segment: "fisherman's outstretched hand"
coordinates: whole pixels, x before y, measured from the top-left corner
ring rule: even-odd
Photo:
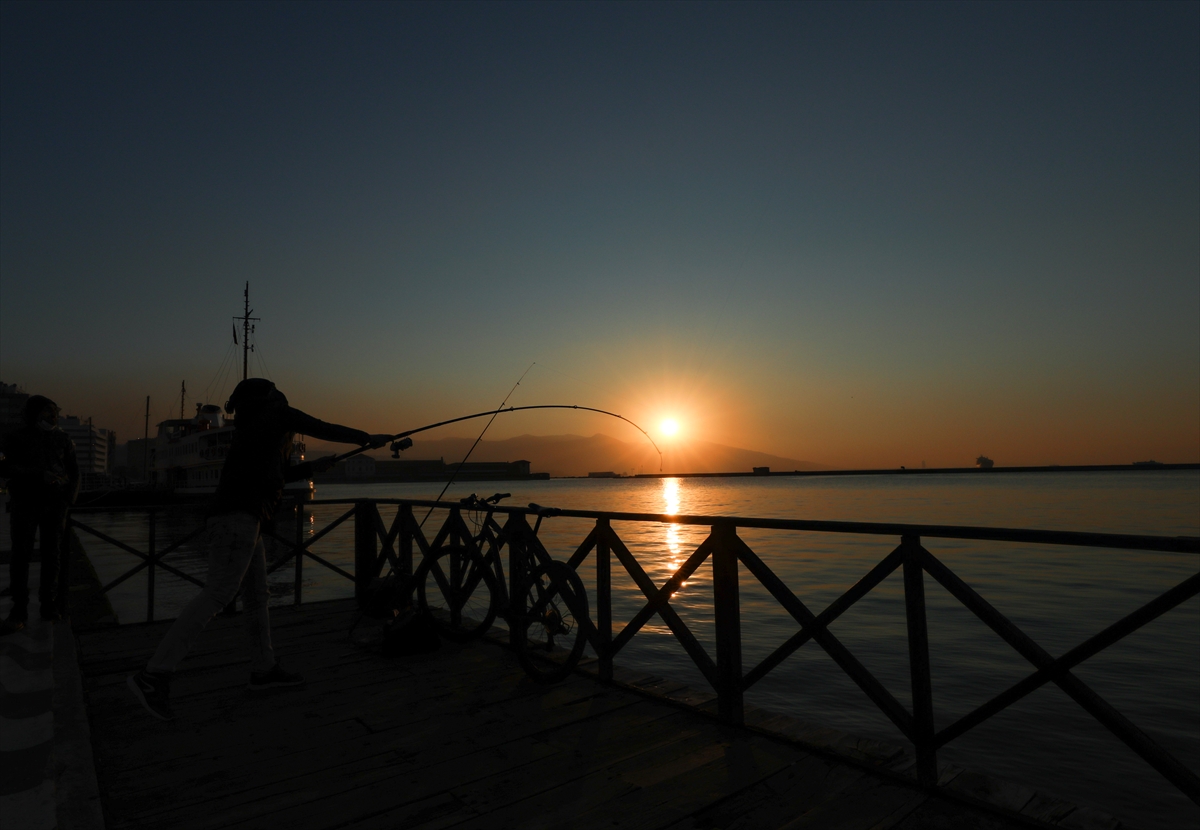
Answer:
[[[384,434],[371,434],[367,445],[372,449],[380,448],[391,441],[393,437],[392,435]]]
[[[311,462],[314,473],[322,473],[327,471],[333,467],[336,462],[336,456],[331,455],[316,459]]]

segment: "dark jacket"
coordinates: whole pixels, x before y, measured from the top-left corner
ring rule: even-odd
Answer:
[[[224,464],[210,514],[215,515],[246,511],[265,523],[272,518],[280,503],[285,482],[311,478],[313,466],[309,463],[293,466],[288,465],[293,436],[298,433],[321,440],[362,445],[368,443],[370,436],[365,432],[321,421],[297,409],[286,407],[279,411],[257,414],[239,409],[232,442]]]
[[[4,459],[0,461],[0,475],[8,480],[8,487],[14,503],[43,503],[69,505],[74,502],[79,490],[80,477],[74,444],[70,437],[60,429],[45,431],[34,425],[25,425],[6,436],[2,448]],[[50,484],[45,481],[46,472],[66,478],[65,484]]]

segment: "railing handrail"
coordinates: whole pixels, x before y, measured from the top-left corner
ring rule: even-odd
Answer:
[[[926,524],[858,522],[822,520],[792,520],[722,515],[687,514],[661,514],[615,511],[597,511],[542,507],[496,506],[493,510],[498,513],[532,515],[543,513],[558,517],[712,526],[723,524],[741,528],[894,536],[916,535],[924,537],[1011,542],[1081,547],[1092,547],[1177,553],[1200,555],[1200,537],[1143,535],[1034,529]],[[382,504],[449,509],[464,507],[456,501],[371,498],[346,499],[320,499],[304,502],[305,505],[351,505],[366,501]],[[160,511],[194,505],[182,504],[88,507],[72,509],[73,513]]]

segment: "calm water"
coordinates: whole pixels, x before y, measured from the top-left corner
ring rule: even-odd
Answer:
[[[453,487],[449,496],[510,490],[513,504],[537,503],[578,509],[723,514],[763,517],[954,524],[1200,536],[1200,472],[1184,472],[768,479],[567,480],[540,482],[467,483]],[[942,750],[939,758],[1036,787],[1072,801],[1097,805],[1142,828],[1200,826],[1200,811],[1054,686],[1044,687]],[[1183,555],[928,539],[925,546],[1052,654],[1062,653],[1198,570],[1200,558]],[[1195,598],[1075,669],[1078,675],[1143,730],[1195,770],[1200,769],[1200,599]],[[926,585],[937,727],[947,725],[1032,671],[1025,661],[927,576]],[[899,733],[815,643],[808,643],[747,693],[747,702],[856,734],[902,743]],[[843,534],[742,531],[743,538],[814,612],[819,612],[893,549],[898,539]],[[833,632],[906,706],[910,700],[902,579],[899,571],[832,625]],[[704,538],[705,529],[651,523],[614,523],[616,531],[658,585],[670,576]],[[744,671],[749,670],[799,628],[760,585],[743,571],[741,590]],[[706,682],[667,628],[655,617],[619,656],[617,661],[705,688]],[[710,567],[705,564],[675,597],[672,604],[714,657]],[[321,488],[321,498],[379,497],[434,498],[440,484],[332,485]],[[569,557],[590,528],[588,521],[558,518],[544,521],[540,536],[556,559]],[[350,595],[348,581],[307,561],[303,588],[305,601]],[[123,623],[145,618],[146,582],[141,574],[113,590],[114,604]],[[614,558],[614,617],[617,630],[645,601]],[[313,547],[320,556],[350,569],[353,522],[348,522]],[[197,589],[173,577],[158,582],[156,616],[170,617]],[[145,544],[145,522],[130,516],[95,517],[94,525],[138,546]],[[131,557],[84,537],[105,582],[129,567]],[[203,578],[203,552],[188,544],[169,560]],[[159,548],[194,526],[195,516],[181,516],[159,527]],[[272,591],[281,603],[291,602],[292,568],[272,577]],[[338,506],[316,506],[308,532],[345,512]],[[580,570],[591,591],[594,572],[590,557]],[[428,538],[435,532],[437,514],[425,525]]]

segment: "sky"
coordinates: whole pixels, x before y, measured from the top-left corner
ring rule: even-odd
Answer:
[[[387,433],[497,406],[527,369],[508,404],[574,403],[620,412],[666,442],[711,441],[835,467],[969,466],[981,452],[1002,465],[1200,461],[1200,3],[915,4],[23,3],[0,3],[0,376],[128,438],[141,436],[147,394],[154,422],[178,415],[180,381],[187,381],[187,411],[198,401],[223,402],[234,380],[231,326],[247,280],[257,323],[251,374],[271,377],[295,405],[323,419]],[[605,433],[629,442],[639,434],[615,419],[569,413],[515,413],[497,418],[487,437]],[[670,440],[657,430],[666,417],[680,424]],[[437,435],[478,434],[478,421]]]

